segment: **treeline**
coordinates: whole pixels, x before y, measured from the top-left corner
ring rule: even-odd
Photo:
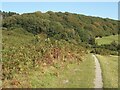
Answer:
[[[119,21],[106,18],[103,19],[103,18],[96,17],[86,16],[80,14],[76,14],[67,12],[64,13],[60,12],[55,12],[49,11],[45,13],[43,13],[39,11],[32,13],[27,13],[20,15],[16,13],[6,12],[0,12],[2,13],[4,18],[3,19],[3,29],[6,30],[11,30],[14,28],[22,28],[36,35],[37,34],[43,33],[47,35],[47,37],[52,38],[54,38],[58,40],[63,39],[67,41],[77,43],[86,42],[90,44],[95,44],[95,39],[96,37],[100,37],[105,36],[118,34],[118,22]]]
[[[96,44],[92,46],[93,50],[92,48],[91,53],[93,53],[105,55],[120,55],[120,44],[115,42],[114,40],[113,42],[112,42],[109,44],[98,45]]]
[[[2,15],[3,19],[8,17],[11,16],[16,15],[20,15],[18,13],[12,12],[7,12],[3,11],[3,13],[0,9],[0,15]]]

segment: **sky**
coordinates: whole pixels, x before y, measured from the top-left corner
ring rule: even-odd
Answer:
[[[107,18],[116,19],[117,21],[118,17],[118,3],[116,2],[3,2],[2,5],[2,11],[11,11],[19,13],[26,13],[38,11],[46,12],[47,11],[51,11],[60,12],[58,11],[64,12],[68,12],[82,14],[90,16],[93,16]]]

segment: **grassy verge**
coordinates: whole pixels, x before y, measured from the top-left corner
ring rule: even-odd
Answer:
[[[118,42],[118,35],[110,35],[112,36],[108,36],[100,38],[96,38],[96,43],[98,43],[98,45],[105,44],[109,44],[114,41],[117,42]]]
[[[98,58],[100,62],[102,70],[103,80],[103,84],[104,88],[117,88],[118,86],[118,57],[116,56],[105,56],[97,55]]]
[[[16,75],[17,80],[21,83],[17,85],[12,86],[8,85],[6,86],[13,87],[22,87],[26,88],[24,87],[41,88],[93,88],[94,86],[93,82],[94,80],[95,74],[94,65],[94,61],[92,56],[90,55],[92,54],[87,54],[89,55],[86,55],[85,59],[80,64],[74,63],[69,63],[65,62],[63,63],[59,62],[55,65],[53,66],[39,67],[34,70],[32,70],[27,74],[18,75],[18,76]],[[10,80],[9,84],[11,82]]]

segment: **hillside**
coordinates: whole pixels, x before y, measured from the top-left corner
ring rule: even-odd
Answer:
[[[118,55],[117,49],[120,51],[119,44],[115,43],[114,41],[106,45],[97,45],[94,38],[101,37],[119,34],[118,33],[117,23],[118,21],[110,19],[105,19],[97,17],[86,16],[84,15],[65,12],[66,13],[59,12],[55,12],[49,11],[45,13],[39,12],[19,14],[14,12],[0,12],[3,16],[2,31],[2,51],[3,75],[2,79],[3,83],[3,87],[12,88],[24,87],[28,88],[49,87],[75,87],[90,88],[95,86],[93,82],[95,77],[94,63],[94,59],[90,53],[95,53],[105,55]],[[83,81],[88,81],[88,83]]]
[[[27,31],[36,35],[37,34],[43,33],[47,35],[47,37],[52,38],[54,38],[58,40],[63,39],[70,42],[78,43],[82,42],[86,42],[90,44],[93,44],[95,40],[94,39],[95,37],[99,37],[111,35],[114,35],[118,33],[118,22],[115,20],[104,18],[105,19],[97,17],[85,16],[80,14],[76,14],[67,12],[64,13],[60,12],[55,12],[49,11],[45,13],[39,11],[37,12],[31,13],[27,13],[20,15],[12,12],[7,13],[3,12],[3,29],[7,30],[5,29],[11,30],[14,28],[22,28]]]

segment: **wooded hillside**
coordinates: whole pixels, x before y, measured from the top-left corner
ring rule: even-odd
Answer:
[[[39,11],[32,13],[25,13],[21,15],[18,14],[13,12],[1,12],[3,15],[3,29],[7,30],[11,30],[15,28],[22,28],[25,30],[34,34],[38,34],[43,33],[47,35],[47,37],[56,39],[58,40],[63,39],[70,42],[78,43],[82,42],[86,42],[90,44],[94,43],[95,40],[94,39],[95,37],[99,37],[111,35],[114,35],[118,33],[118,21],[106,18],[95,17],[87,16],[79,14],[77,14],[66,12],[65,13],[59,12],[55,12],[49,11],[45,13],[43,13]]]

